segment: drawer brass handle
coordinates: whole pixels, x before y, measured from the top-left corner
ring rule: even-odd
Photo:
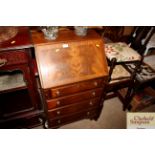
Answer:
[[[87,113],[87,116],[91,115],[90,114],[89,110]]]
[[[60,111],[57,111],[57,115],[61,114],[60,113]]]
[[[92,107],[93,104],[92,100],[91,102],[90,100],[89,105],[91,105]]]
[[[59,105],[60,105],[60,101],[57,101],[56,104]]]
[[[94,92],[91,93],[93,94],[91,95],[96,96],[96,93]]]
[[[58,120],[57,123],[60,124],[61,122],[61,120]]]
[[[95,80],[94,85],[94,86],[98,86],[98,84]]]
[[[56,91],[56,93],[59,97],[60,94],[60,91]]]
[[[7,62],[7,60],[5,59],[0,59],[0,67],[4,66]]]

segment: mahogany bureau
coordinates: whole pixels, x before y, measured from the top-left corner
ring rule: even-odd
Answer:
[[[57,40],[46,40],[41,32],[37,31],[32,32],[32,38],[34,45],[36,58],[39,74],[40,79],[43,98],[44,98],[45,110],[47,120],[44,124],[45,128],[57,128],[65,124],[73,122],[82,119],[86,118],[93,119],[97,120],[99,116],[102,109],[104,97],[104,86],[107,81],[108,71],[106,59],[104,53],[104,45],[103,41],[97,33],[90,29],[85,37],[80,37],[75,35],[74,31],[68,30],[63,30],[59,32]]]

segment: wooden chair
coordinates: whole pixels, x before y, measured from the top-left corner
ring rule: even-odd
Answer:
[[[131,102],[132,111],[136,111],[140,110],[140,109],[150,105],[155,104],[155,60],[155,55],[154,50],[150,50],[154,48],[151,48],[148,53],[145,52],[149,50],[148,49],[149,45],[152,40],[153,35],[154,37],[155,31],[155,27],[150,27],[149,26],[150,30],[147,36],[149,36],[148,41],[147,45],[146,43],[146,48],[143,49],[146,50],[139,54],[141,54],[143,58],[143,60],[140,67],[139,72],[136,73],[135,82],[135,84],[133,96],[134,97],[133,102]],[[145,94],[143,98],[141,98],[141,96],[143,93]],[[133,66],[131,67],[129,66],[132,71]],[[139,100],[136,100],[138,96]]]
[[[152,35],[152,31],[151,27],[135,27],[134,30],[127,43],[124,42],[108,43],[105,44],[105,53],[108,61],[109,69],[109,78],[107,86],[107,93],[106,97],[107,99],[113,97],[118,96],[122,102],[123,104],[123,110],[129,109],[130,102],[131,102],[134,91],[136,73],[140,68],[141,62],[142,64],[143,58],[142,53],[145,51],[146,45]],[[132,65],[133,63],[134,67],[131,72],[128,66],[129,64]],[[122,91],[123,88],[126,88],[126,91]]]

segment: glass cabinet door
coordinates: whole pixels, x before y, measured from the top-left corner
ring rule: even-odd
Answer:
[[[15,71],[0,71],[0,118],[3,118],[13,116],[27,111],[33,109],[33,106],[30,99],[29,94],[27,87],[26,82],[24,79],[23,74],[22,72],[18,70],[13,70]]]

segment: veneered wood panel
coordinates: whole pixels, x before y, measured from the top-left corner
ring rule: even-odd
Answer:
[[[78,103],[76,102],[81,102],[81,101],[90,99],[90,100],[95,97],[101,97],[103,89],[101,88],[93,90],[82,92],[83,93],[74,94],[63,97],[58,98],[50,100],[47,100],[47,105],[48,109],[51,109],[60,107],[68,105]]]
[[[87,109],[86,109],[77,113],[75,113],[72,115],[66,115],[65,117],[61,118],[53,119],[52,117],[49,121],[49,127],[53,128],[57,128],[58,127],[69,123],[74,122],[81,119],[88,118],[92,119],[93,118],[98,117],[99,112],[101,107],[100,106],[95,108],[89,109],[91,108]]]
[[[57,88],[53,88],[49,90],[49,89],[44,91],[46,95],[46,98],[54,98],[62,96],[70,95],[71,94],[80,92],[96,88],[101,87],[103,88],[104,86],[104,80],[102,79],[94,79],[96,80],[91,80],[84,82],[77,83],[69,85],[62,86]]]
[[[14,50],[10,51],[0,52],[0,59],[5,59],[6,61],[6,65],[5,63],[6,66],[11,65],[15,65],[19,64],[28,63],[28,55],[24,49],[22,50],[18,50],[12,51]]]
[[[53,44],[41,46],[37,46],[35,47],[35,51],[41,82],[42,88],[46,89],[49,88],[68,84],[81,81],[107,76],[108,73],[106,64],[106,60],[104,55],[104,51],[103,44],[101,40],[88,40],[90,41],[70,42],[55,44]]]
[[[85,100],[81,102],[74,104],[66,106],[62,108],[52,109],[48,110],[48,114],[50,118],[55,118],[53,119],[60,117],[62,117],[68,114],[73,114],[77,112],[83,111],[84,110],[88,110],[90,108],[95,108],[99,106],[100,102],[100,98],[94,98],[90,100]]]

